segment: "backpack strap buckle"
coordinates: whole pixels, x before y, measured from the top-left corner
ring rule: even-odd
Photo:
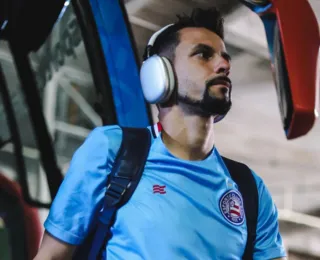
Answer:
[[[104,204],[105,209],[106,208],[111,208],[117,206],[122,200],[125,193],[130,187],[132,183],[133,182],[128,179],[116,178],[114,178],[108,185],[106,189]]]

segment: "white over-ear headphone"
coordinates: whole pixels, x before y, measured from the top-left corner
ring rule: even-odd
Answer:
[[[143,63],[140,72],[140,77],[142,89],[145,98],[149,103],[154,104],[158,104],[166,102],[171,96],[175,86],[175,80],[173,68],[169,60],[165,57],[158,56],[157,54],[150,55],[150,51],[152,48],[158,36],[169,27],[170,27],[174,24],[169,24],[152,35],[147,45],[145,61]]]

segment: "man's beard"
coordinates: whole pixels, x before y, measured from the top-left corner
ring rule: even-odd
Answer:
[[[191,98],[187,96],[183,96],[179,94],[177,96],[178,102],[185,107],[185,110],[190,114],[198,115],[204,117],[208,117],[218,115],[226,115],[230,110],[232,105],[231,98],[231,87],[229,90],[229,97],[225,94],[224,98],[219,98],[210,93],[209,90],[214,85],[216,80],[221,79],[221,77],[214,79],[207,82],[204,94],[201,100],[196,100]],[[224,91],[221,88],[220,91]]]

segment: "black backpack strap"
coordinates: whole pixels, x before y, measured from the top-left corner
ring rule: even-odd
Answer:
[[[258,189],[253,175],[249,167],[244,164],[240,163],[224,157],[222,157],[223,160],[232,178],[238,186],[238,188],[243,198],[244,203],[244,207],[246,218],[248,235],[247,239],[247,243],[245,249],[244,254],[242,259],[247,260],[253,260],[253,255],[254,245],[256,237],[256,231],[258,215],[259,198],[258,193]]]
[[[151,144],[151,136],[150,131],[146,128],[126,128],[122,127],[123,135],[122,142],[114,162],[112,170],[107,179],[107,189],[105,195],[103,208],[100,213],[98,227],[97,227],[90,252],[89,259],[101,259],[103,253],[104,253],[106,244],[111,237],[110,230],[115,218],[116,211],[128,201],[134,192],[141,178],[148,155]]]

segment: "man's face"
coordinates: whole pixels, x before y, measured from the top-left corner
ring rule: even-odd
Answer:
[[[186,108],[189,113],[205,116],[225,115],[231,109],[231,82],[228,77],[230,69],[230,57],[227,53],[223,40],[216,34],[204,28],[185,28],[180,31],[180,42],[176,49],[174,64],[178,85],[178,102]]]

